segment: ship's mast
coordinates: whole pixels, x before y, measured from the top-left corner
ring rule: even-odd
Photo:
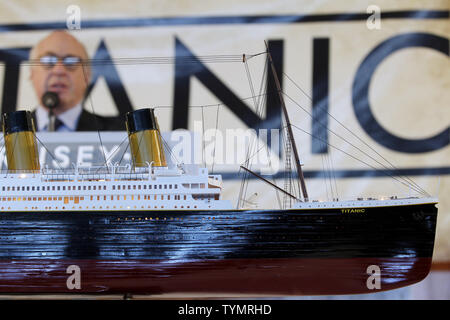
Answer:
[[[298,152],[294,138],[291,125],[282,93],[282,91],[278,76],[268,47],[267,42],[265,42],[268,56],[275,82],[283,113],[286,121],[286,125],[288,134],[288,138],[291,142],[292,148],[294,155],[296,167],[303,197],[303,198],[306,203],[309,199],[304,178],[303,172],[301,167],[300,160]]]

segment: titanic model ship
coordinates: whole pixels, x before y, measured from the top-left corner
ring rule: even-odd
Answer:
[[[304,196],[287,209],[236,209],[221,196],[222,186],[221,175],[210,175],[207,169],[194,165],[168,166],[154,109],[141,109],[127,114],[126,119],[133,169],[117,166],[94,167],[63,170],[41,168],[37,154],[33,122],[29,112],[19,111],[2,115],[8,170],[0,175],[0,293],[116,293],[233,295],[237,294],[264,295],[301,295],[367,293],[398,288],[418,282],[426,277],[430,269],[434,245],[437,211],[435,198],[356,199],[352,201],[317,202],[309,200],[300,164],[297,168]],[[74,265],[80,269],[81,285],[75,289],[67,286],[68,268]],[[282,105],[288,130],[290,126],[286,108]],[[299,165],[293,136],[290,132],[294,154]],[[378,277],[376,286],[370,285],[374,276]]]

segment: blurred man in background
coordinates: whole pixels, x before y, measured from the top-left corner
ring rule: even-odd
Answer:
[[[38,43],[30,52],[30,58],[32,62],[30,79],[40,103],[33,113],[37,131],[50,131],[53,126],[55,131],[108,131],[125,130],[124,120],[116,117],[103,117],[90,113],[83,108],[83,104],[87,88],[90,82],[92,73],[87,52],[83,45],[69,33],[64,31],[54,31]],[[43,96],[49,92],[56,94],[58,102],[56,106],[50,108]],[[49,115],[50,109],[54,116],[54,123],[50,126]]]

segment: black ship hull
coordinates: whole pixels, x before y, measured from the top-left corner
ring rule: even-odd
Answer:
[[[366,293],[397,288],[415,283],[425,278],[430,268],[434,245],[437,214],[436,204],[424,204],[386,207],[379,207],[322,209],[206,211],[67,212],[62,213],[36,212],[2,212],[0,218],[0,293],[125,293],[160,294],[234,294],[294,295]],[[70,274],[67,268],[72,265],[79,266],[81,288],[71,288],[66,284]],[[370,266],[378,266],[380,285],[375,289],[369,283],[373,277]]]

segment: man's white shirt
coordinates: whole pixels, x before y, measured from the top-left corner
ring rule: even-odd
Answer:
[[[57,117],[63,124],[55,131],[62,132],[68,132],[75,131],[79,120],[79,118],[82,112],[82,104],[77,104],[76,106],[58,115]],[[47,131],[49,120],[48,115],[48,111],[43,108],[40,104],[36,109],[37,131]]]

